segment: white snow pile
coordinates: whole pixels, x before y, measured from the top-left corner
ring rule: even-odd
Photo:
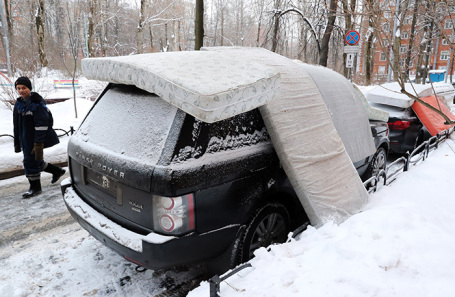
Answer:
[[[430,153],[429,159],[413,167],[407,172],[401,174],[395,182],[370,196],[370,200],[362,212],[354,215],[340,225],[327,224],[318,229],[311,227],[289,243],[271,247],[270,252],[263,248],[255,252],[256,257],[251,261],[253,268],[247,268],[221,283],[220,295],[224,297],[239,296],[343,296],[355,297],[428,296],[448,297],[454,295],[455,285],[455,230],[455,199],[453,199],[453,171],[455,167],[455,136],[453,135],[439,149]],[[204,282],[200,287],[192,291],[188,296],[208,296],[209,282]]]

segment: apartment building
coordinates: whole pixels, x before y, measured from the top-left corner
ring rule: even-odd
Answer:
[[[415,1],[409,1],[405,9],[401,3],[399,15],[400,22],[396,17],[396,0],[386,0],[382,6],[381,12],[374,21],[384,41],[382,44],[376,40],[373,61],[372,81],[380,83],[387,80],[390,69],[387,61],[390,56],[390,47],[384,45],[391,45],[395,36],[400,37],[399,50],[399,57],[400,69],[403,73],[408,68],[411,79],[416,75],[417,69],[425,69],[447,73],[449,80],[455,74],[453,63],[453,51],[451,43],[455,38],[454,26],[455,6],[448,5],[443,1],[432,1],[431,10],[426,6],[424,0],[418,0],[419,7],[414,10]],[[365,18],[360,29],[361,38],[361,52],[358,58],[357,74],[360,80],[365,74],[365,54],[366,36],[370,31],[368,18]],[[406,68],[408,54],[410,58],[409,67]],[[415,26],[411,25],[415,14]],[[411,39],[414,32],[414,40]]]

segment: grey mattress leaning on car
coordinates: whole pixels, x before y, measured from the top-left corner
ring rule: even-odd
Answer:
[[[330,221],[340,223],[359,211],[367,201],[368,195],[338,133],[320,90],[312,78],[302,66],[289,59],[262,48],[214,47],[206,50],[225,52],[237,51],[239,56],[267,65],[280,72],[280,89],[276,98],[261,106],[260,110],[281,163],[293,186],[313,226],[320,226]],[[364,110],[359,114],[360,118],[356,119],[356,114],[349,105],[349,100],[342,95],[345,90],[341,89],[336,92],[340,94],[339,99],[347,105],[343,107],[345,113],[350,114],[349,119],[354,125],[357,120],[363,123],[367,121]],[[370,137],[365,139],[363,145],[358,145],[356,154],[365,158],[375,152],[370,133]],[[325,88],[334,87],[330,85],[320,85]],[[340,110],[331,110],[333,114]]]
[[[360,97],[350,81],[349,81],[340,74],[328,68],[320,66],[305,64],[301,64],[311,77],[321,93],[323,99],[326,104],[334,124],[342,140],[348,154],[353,162],[359,161],[370,155],[374,154],[376,150],[367,114],[361,98]]]
[[[360,210],[367,200],[368,195],[356,171],[337,131],[318,87],[302,66],[289,59],[261,48],[217,47],[194,52],[182,52],[158,53],[121,57],[83,59],[82,68],[87,78],[125,84],[135,85],[140,88],[158,95],[164,100],[203,121],[212,122],[228,118],[260,106],[260,110],[282,165],[311,221],[312,225],[319,226],[330,221],[339,223]],[[363,153],[366,157],[371,152],[367,148]]]

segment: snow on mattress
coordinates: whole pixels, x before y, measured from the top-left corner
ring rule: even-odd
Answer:
[[[401,92],[401,88],[398,82],[391,83],[386,83],[367,91],[365,95],[368,101],[388,105],[404,108],[408,108],[413,104],[415,100],[410,98]],[[444,96],[447,102],[453,99],[455,91],[451,84],[439,82],[441,83],[425,84],[426,85],[406,83],[404,85],[406,91],[420,98],[436,94]]]
[[[279,87],[279,73],[271,68],[234,53],[221,54],[214,52],[191,51],[193,52],[178,52],[156,53],[117,57],[91,58],[82,60],[82,69],[87,79],[92,79],[136,86],[149,92],[156,94],[166,101],[201,120],[209,123],[225,119],[258,107],[275,97]]]
[[[260,110],[280,161],[313,226],[319,226],[330,221],[340,223],[359,211],[368,199],[368,195],[335,127],[318,87],[303,67],[289,59],[261,48],[236,48],[216,47],[203,50],[218,51],[224,53],[232,52],[272,67],[280,72],[281,76],[280,90],[275,99],[260,107]]]

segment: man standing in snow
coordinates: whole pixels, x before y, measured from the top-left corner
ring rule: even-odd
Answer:
[[[59,143],[58,137],[53,129],[53,118],[51,113],[46,106],[43,98],[37,92],[31,92],[32,88],[31,81],[26,77],[19,77],[15,83],[15,87],[20,96],[16,101],[13,111],[14,139],[15,152],[18,153],[22,151],[24,156],[23,163],[26,176],[30,184],[30,189],[21,196],[24,198],[29,198],[37,195],[41,193],[40,173],[44,171],[52,174],[52,179],[51,183],[55,183],[65,173],[64,169],[43,161],[43,149]]]

